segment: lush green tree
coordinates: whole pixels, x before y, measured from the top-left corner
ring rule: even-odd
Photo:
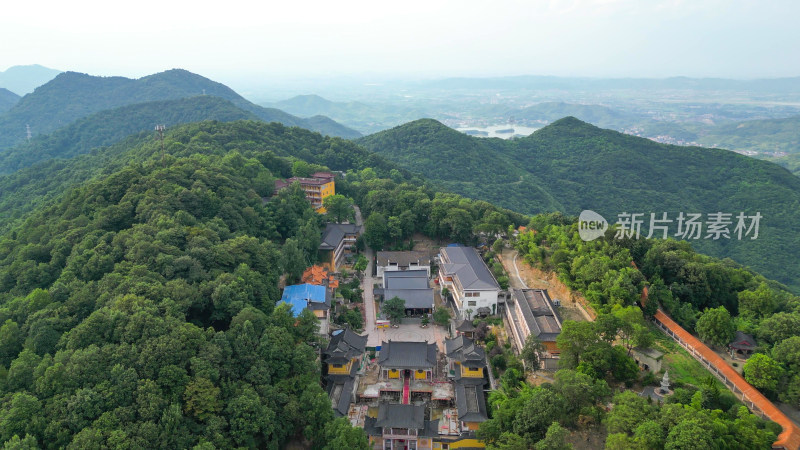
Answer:
[[[605,449],[608,450],[628,450],[636,448],[636,446],[632,438],[625,433],[611,433],[606,436]]]
[[[564,321],[561,333],[557,338],[557,346],[562,351],[559,363],[564,368],[576,368],[581,361],[581,358],[588,349],[599,341],[599,337],[594,325],[590,322],[586,322]]]
[[[610,396],[611,392],[606,381],[594,379],[586,374],[567,369],[561,369],[556,372],[555,377],[554,388],[566,401],[566,412],[571,415],[573,420],[582,409],[588,406],[591,406]]]
[[[800,373],[800,336],[792,336],[776,344],[772,350],[772,358],[783,364],[791,372],[796,373]]]
[[[784,372],[779,363],[767,355],[756,353],[749,358],[743,367],[743,374],[747,382],[757,388],[772,392],[776,390],[779,382]]]
[[[184,394],[184,398],[185,404],[184,409],[186,413],[197,418],[202,421],[204,421],[218,413],[222,408],[222,403],[220,399],[220,389],[214,385],[211,381],[205,378],[196,378],[187,385]]]
[[[378,250],[382,249],[388,239],[388,231],[386,219],[384,215],[378,212],[372,212],[364,223],[365,229],[364,233],[365,243],[372,248]]]
[[[299,281],[306,266],[305,260],[296,240],[293,238],[288,238],[284,244],[282,249],[283,263],[284,269],[287,275],[287,282],[290,284]]]
[[[609,433],[631,433],[638,427],[640,423],[653,417],[655,413],[654,407],[644,398],[631,391],[625,391],[614,396],[613,401],[614,406],[606,418],[606,427]]]
[[[535,335],[531,334],[526,340],[520,355],[520,357],[524,360],[526,369],[535,372],[540,368],[540,355],[544,350],[544,346],[540,340]]]
[[[569,435],[569,431],[561,426],[558,422],[553,422],[548,428],[545,437],[534,445],[535,450],[569,450],[573,449],[572,444],[568,443],[566,440]]]
[[[735,327],[730,314],[725,307],[721,306],[717,308],[709,308],[704,311],[697,321],[696,330],[701,339],[717,347],[723,347],[732,341],[735,333]]]
[[[354,216],[353,203],[352,199],[336,193],[335,195],[329,196],[323,199],[323,206],[327,212],[325,213],[335,222],[340,223],[346,220],[351,220]]]
[[[5,442],[3,446],[3,450],[35,450],[39,449],[38,443],[34,436],[26,434],[24,438],[20,439],[19,435],[14,435],[11,439]]]
[[[663,448],[665,437],[665,432],[659,423],[653,420],[647,420],[641,423],[634,429],[634,441],[640,448],[647,449]]]
[[[405,300],[398,297],[394,297],[384,301],[381,308],[382,312],[394,323],[398,322],[405,317]]]
[[[509,432],[503,432],[498,439],[488,444],[486,448],[489,450],[528,450],[529,447],[524,438],[516,434]]]
[[[565,399],[552,390],[539,387],[532,389],[530,397],[518,412],[513,423],[513,431],[517,434],[523,437],[531,444],[532,444],[544,438],[549,426],[555,421],[562,417],[566,409],[566,403]]]
[[[350,449],[357,450],[366,450],[370,449],[367,437],[362,428],[353,427],[347,418],[343,417],[327,423],[324,428],[322,441],[325,445],[321,447],[324,450]]]
[[[780,342],[793,336],[800,336],[800,312],[779,312],[761,321],[758,330],[758,336],[766,340],[771,343],[775,343]]]
[[[757,320],[769,316],[775,310],[777,302],[773,292],[764,281],[754,290],[749,290],[743,291],[738,293],[739,314],[746,318]]]
[[[447,326],[451,317],[450,311],[447,307],[443,306],[436,309],[433,314],[433,319],[436,324],[442,326]]]
[[[664,445],[665,450],[692,449],[704,449],[713,447],[714,443],[712,439],[713,433],[709,426],[704,422],[697,420],[685,420],[680,422],[670,429]]]
[[[368,263],[367,258],[360,254],[357,259],[353,267],[353,270],[357,272],[362,272],[366,270],[368,266]]]

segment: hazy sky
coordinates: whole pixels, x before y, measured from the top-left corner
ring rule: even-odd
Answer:
[[[424,0],[384,1],[303,1],[257,2],[241,0],[177,2],[162,0],[142,0],[123,2],[93,0],[51,1],[6,1],[0,11],[0,71],[12,65],[36,63],[55,68],[104,75],[140,76],[175,67],[184,68],[221,81],[239,76],[296,77],[361,74],[435,77],[534,74],[548,75],[665,77],[678,75],[738,78],[800,76],[800,0],[679,0],[449,1]]]

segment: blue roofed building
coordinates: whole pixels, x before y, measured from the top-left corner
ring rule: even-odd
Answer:
[[[320,333],[327,335],[328,329],[328,319],[332,296],[331,290],[326,286],[307,284],[289,285],[284,289],[281,302],[291,305],[292,314],[295,318],[300,315],[304,309],[309,308],[320,321]]]

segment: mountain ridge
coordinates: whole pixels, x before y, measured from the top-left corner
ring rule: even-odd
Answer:
[[[691,242],[700,251],[717,257],[730,257],[788,285],[797,291],[800,287],[800,274],[792,263],[793,254],[800,253],[800,238],[792,231],[800,219],[800,179],[781,166],[720,149],[672,146],[600,128],[570,116],[556,121],[526,137],[508,141],[464,136],[454,130],[446,131],[443,124],[434,125],[431,121],[413,122],[359,139],[358,143],[398,163],[408,170],[424,175],[433,182],[458,194],[487,201],[526,214],[558,211],[575,216],[584,209],[592,209],[610,220],[623,212],[647,214],[667,212],[674,220],[678,212],[707,214],[716,212],[762,214],[761,233],[757,241],[715,241],[702,239]],[[466,148],[468,157],[459,160],[454,150]]]
[[[19,65],[10,67],[4,71],[0,71],[0,87],[6,88],[11,91],[20,96],[33,92],[35,88],[48,82],[61,72],[60,70],[48,68],[37,64],[31,65]]]
[[[66,72],[58,75],[52,80],[24,97],[8,111],[0,116],[0,149],[9,147],[23,140],[25,127],[29,123],[34,135],[44,134],[55,130],[93,113],[130,104],[195,96],[203,94],[217,96],[230,101],[240,108],[255,114],[265,121],[277,121],[292,126],[311,127],[307,121],[276,109],[262,108],[248,101],[227,86],[183,69],[174,69],[136,79],[121,77],[100,77],[74,72]],[[345,137],[359,137],[359,133],[330,120],[316,120],[314,131]]]

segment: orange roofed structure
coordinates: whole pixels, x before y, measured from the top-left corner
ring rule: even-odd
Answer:
[[[302,283],[317,285],[326,285],[331,288],[339,288],[339,282],[334,276],[329,274],[322,266],[315,265],[306,269],[302,275],[301,280]]]

